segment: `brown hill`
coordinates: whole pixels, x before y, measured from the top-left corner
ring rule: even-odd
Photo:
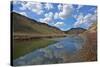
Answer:
[[[78,59],[80,59],[80,61],[96,61],[97,59],[97,26],[95,22],[88,30],[89,31],[87,31],[82,34],[81,35],[81,36],[86,37],[86,43],[83,47],[75,57]]]
[[[24,16],[14,12],[11,13],[11,18],[13,26],[13,33],[22,33],[26,34],[24,33],[37,34],[64,34],[64,32],[63,32],[59,29],[55,27],[51,26],[47,25],[49,24],[42,23],[37,21]]]
[[[78,34],[82,33],[86,31],[86,29],[82,28],[72,28],[69,30],[64,32],[67,34]]]

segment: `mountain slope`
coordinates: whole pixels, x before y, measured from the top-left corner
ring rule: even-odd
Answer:
[[[86,41],[86,42],[83,47],[75,57],[75,58],[79,59],[81,59],[82,62],[82,60],[87,61],[97,61],[97,23],[96,23],[92,24],[92,25],[87,31],[80,35],[87,38]],[[77,57],[78,55],[78,58]]]
[[[64,32],[67,34],[78,34],[82,33],[86,31],[86,29],[80,28],[72,28],[69,30]]]
[[[97,30],[97,23],[95,23],[97,22],[93,23],[89,29],[89,31],[96,32]]]
[[[35,20],[33,20],[24,16],[21,15],[14,12],[13,13],[12,11],[11,16],[13,27],[13,33],[24,33],[37,34],[64,34],[64,32],[63,32],[57,28],[55,27],[50,26],[47,24],[38,22]]]

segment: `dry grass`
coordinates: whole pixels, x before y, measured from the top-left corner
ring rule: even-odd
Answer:
[[[80,51],[75,54],[68,57],[65,57],[65,62],[80,62],[93,61],[97,61],[97,32],[95,31],[96,32],[92,31],[88,31],[80,35],[81,36],[86,38],[86,42],[83,47],[84,48],[80,49]]]
[[[95,32],[87,32],[84,34],[82,35],[87,38],[86,43],[80,51],[75,55],[72,57],[74,58],[73,61],[84,61],[82,62],[87,61],[96,61],[97,59],[97,33]]]

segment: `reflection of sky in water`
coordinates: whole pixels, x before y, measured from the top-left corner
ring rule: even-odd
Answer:
[[[84,39],[79,36],[68,36],[70,37],[66,37],[62,39],[58,42],[49,46],[45,48],[42,48],[30,53],[15,60],[14,61],[14,65],[21,65],[36,64],[46,64],[63,62],[64,58],[64,56],[69,55],[71,55],[76,52],[80,49],[81,49],[81,48],[84,43]]]

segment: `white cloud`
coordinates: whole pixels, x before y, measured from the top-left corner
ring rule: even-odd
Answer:
[[[84,23],[84,17],[82,13],[80,13],[80,15],[75,19],[77,20],[74,25],[74,27],[76,27],[80,26],[80,24]]]
[[[28,2],[26,5],[27,8],[32,11],[38,14],[39,15],[43,13],[42,6],[42,4],[38,2]]]
[[[19,0],[14,0],[13,3],[14,4],[21,4],[21,1]]]
[[[97,14],[94,14],[91,18],[92,21],[97,21]]]
[[[17,5],[16,4],[18,5],[19,4],[23,7],[19,7],[20,10],[26,10],[26,6],[24,5],[28,2],[24,1],[17,0],[13,1],[13,4]]]
[[[26,10],[27,9],[22,3],[23,6],[18,9],[22,10]]]
[[[58,19],[59,17],[59,13],[56,12],[54,15],[54,19]]]
[[[77,10],[78,10],[84,6],[82,5],[78,5]]]
[[[94,14],[91,18],[92,21],[97,21],[97,9],[96,11],[95,9]]]
[[[12,11],[22,15],[27,16],[28,16],[26,12],[21,12],[14,10]]]
[[[64,22],[56,22],[58,23],[54,24],[54,26],[58,26],[57,27],[65,25],[64,24]]]
[[[47,23],[51,22],[52,20],[52,18],[48,17],[44,18],[40,18],[40,22]]]
[[[45,13],[44,16],[47,17],[53,17],[53,12],[48,12],[50,13]]]
[[[45,6],[46,9],[48,10],[53,9],[53,5],[50,3],[46,3]]]
[[[12,11],[15,12],[19,14],[23,15],[27,17],[28,16],[26,12],[22,12],[14,10]]]
[[[59,17],[62,19],[66,18],[70,16],[73,10],[73,9],[72,5],[68,5],[64,4],[63,7],[62,11],[59,13]]]
[[[95,10],[94,13],[97,14],[97,10]]]
[[[42,18],[39,19],[40,22],[44,22],[44,19]]]
[[[77,18],[77,22],[76,25],[83,23],[83,19],[84,17],[82,13],[80,13],[80,15],[75,18]]]
[[[45,18],[40,18],[40,22],[47,23],[52,22],[53,18],[53,14],[54,13],[50,12],[45,14]]]
[[[78,16],[76,13],[74,16],[73,14],[73,18],[76,18],[74,19],[78,18]]]
[[[82,5],[78,5],[76,9],[77,12],[79,12],[79,10],[84,6]]]
[[[19,12],[19,14],[26,16],[28,15],[24,12]]]
[[[83,14],[81,14],[77,17],[77,21],[75,22],[74,27],[78,27],[82,24],[83,24],[88,27],[97,20],[97,15],[96,14],[92,14],[88,13],[87,15],[83,16]]]
[[[72,5],[64,4],[60,4],[59,3],[58,8],[60,11],[61,12],[56,12],[54,15],[54,19],[60,19],[58,18],[63,19],[64,19],[70,16],[71,16],[73,10],[73,6]]]
[[[62,4],[59,4],[58,7],[59,10],[62,10],[63,6]]]
[[[39,15],[43,13],[45,11],[41,10],[43,9],[43,4],[39,2],[35,2],[31,1],[27,2],[26,1],[24,2],[25,1],[21,2],[22,7],[20,7],[20,10],[26,10],[27,9]]]
[[[84,15],[84,23],[89,21],[89,19],[90,21],[93,15],[89,13],[89,15],[88,13],[85,17]]]
[[[49,12],[49,17],[53,17],[53,12]]]

